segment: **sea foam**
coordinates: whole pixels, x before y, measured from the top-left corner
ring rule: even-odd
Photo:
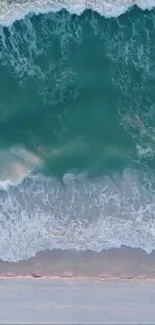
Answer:
[[[52,177],[46,177],[40,174],[35,176],[31,175],[23,180],[23,182],[15,187],[11,187],[8,191],[2,191],[0,198],[0,231],[1,235],[0,248],[0,259],[11,261],[16,261],[33,256],[38,251],[48,249],[66,249],[89,250],[99,251],[113,247],[119,247],[123,244],[132,247],[138,247],[144,249],[149,253],[154,249],[155,235],[155,224],[154,219],[155,199],[154,194],[144,187],[140,179],[142,175],[137,171],[129,170],[125,170],[121,177],[114,173],[112,178],[108,176],[100,177],[90,180],[84,174],[78,175],[68,174],[64,175],[64,185],[63,188],[59,181]]]
[[[147,9],[150,10],[155,6],[155,0],[23,0],[15,0],[11,1],[7,0],[3,0],[0,4],[0,25],[10,25],[16,20],[24,18],[27,14],[31,12],[36,14],[40,13],[55,12],[59,11],[64,8],[72,14],[76,14],[80,15],[84,10],[89,9],[93,10],[106,17],[116,17],[126,12],[130,8],[134,5],[136,5],[143,10]]]

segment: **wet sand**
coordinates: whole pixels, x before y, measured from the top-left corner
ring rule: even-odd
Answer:
[[[141,249],[131,248],[123,246],[117,249],[104,250],[99,253],[92,251],[79,252],[75,250],[65,250],[67,251],[56,250],[39,252],[33,257],[27,260],[23,260],[16,263],[0,261],[0,277],[25,277],[29,276],[38,277],[86,277],[109,278],[146,278],[155,279],[155,250],[150,255]]]
[[[38,279],[28,278],[17,278],[9,279],[5,278],[0,280],[0,324],[155,324],[155,281],[149,280],[99,280],[93,279],[48,279],[42,278]]]

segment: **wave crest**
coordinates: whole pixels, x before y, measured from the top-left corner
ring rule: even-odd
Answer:
[[[21,183],[24,178],[29,175],[34,168],[41,164],[41,161],[38,156],[21,147],[14,147],[14,148],[7,150],[0,151],[0,190],[4,190],[5,191],[9,190],[11,186],[16,186]]]
[[[155,6],[154,0],[116,0],[57,0],[15,0],[10,2],[10,0],[3,0],[0,4],[0,25],[10,25],[16,20],[23,19],[28,13],[32,12],[37,14],[39,13],[56,12],[65,9],[72,14],[76,14],[80,15],[84,10],[89,9],[93,10],[106,17],[116,17],[126,12],[130,8],[134,5],[136,5],[143,10],[147,9],[150,10]]]

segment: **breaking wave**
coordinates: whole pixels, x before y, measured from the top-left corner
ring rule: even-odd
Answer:
[[[151,10],[154,6],[154,0],[23,0],[12,0],[14,1],[6,0],[2,0],[0,4],[0,24],[4,25],[8,25],[12,24],[16,20],[23,19],[27,14],[31,12],[36,14],[40,13],[57,12],[63,9],[65,9],[72,14],[76,14],[80,15],[84,10],[89,9],[93,10],[106,17],[117,17],[125,12],[134,5],[136,5],[143,10]]]
[[[154,217],[155,203],[155,194],[146,189],[141,182],[141,176],[139,172],[131,170],[125,170],[120,178],[117,173],[112,177],[106,176],[89,180],[85,174],[78,175],[68,174],[64,175],[63,182],[63,186],[59,181],[54,178],[47,178],[41,175],[27,177],[21,184],[11,188],[7,191],[1,192],[0,201],[0,231],[1,235],[0,248],[0,256],[3,260],[16,261],[33,256],[38,251],[46,249],[66,249],[89,250],[99,251],[113,247],[118,247],[123,244],[132,247],[140,247],[144,249],[149,253],[154,249],[155,233],[155,221]]]

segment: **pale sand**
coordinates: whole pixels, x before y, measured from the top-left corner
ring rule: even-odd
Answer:
[[[47,279],[43,278],[39,279],[16,279],[18,278],[8,279],[0,279],[0,324],[148,324],[155,324],[155,281],[147,280],[95,280],[60,279]]]
[[[78,252],[74,250],[61,251],[61,250],[46,251],[37,253],[36,256],[29,259],[21,261],[17,263],[7,262],[0,260],[0,277],[28,276],[61,277],[89,277],[112,278],[148,278],[155,279],[155,251],[148,255],[144,250],[134,248],[134,249],[122,246],[121,248],[108,250],[109,251],[102,251],[99,253],[91,251],[82,252]]]

